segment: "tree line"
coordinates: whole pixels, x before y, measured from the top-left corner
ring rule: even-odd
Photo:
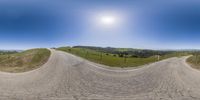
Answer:
[[[166,51],[156,50],[140,49],[125,48],[121,48],[105,47],[106,48],[101,47],[87,46],[75,46],[72,48],[83,48],[93,50],[100,52],[106,53],[109,54],[113,54],[114,56],[123,57],[130,57],[141,58],[145,58],[150,57],[156,55],[162,56],[170,53],[172,53],[175,51]]]
[[[6,51],[2,50],[4,51],[0,51],[0,55],[10,54],[19,53],[16,51]]]

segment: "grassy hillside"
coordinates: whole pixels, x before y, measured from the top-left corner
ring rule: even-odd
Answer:
[[[134,53],[127,53],[121,52],[122,49],[118,49],[121,51],[120,52],[119,54],[115,53],[117,50],[117,49],[113,49],[116,51],[103,51],[103,49],[93,49],[78,47],[72,47],[74,48],[68,47],[61,47],[56,49],[59,50],[67,52],[81,57],[94,62],[106,65],[113,67],[134,67],[150,63],[158,61],[158,56],[157,54],[149,56],[149,55],[151,55],[146,53],[149,53],[147,52],[143,53],[144,56],[142,56],[140,57],[141,54],[135,55],[131,55]],[[160,58],[159,60],[165,59],[171,57],[187,55],[184,53],[169,52],[159,57]],[[115,52],[113,53],[108,53],[110,52]],[[146,57],[147,54],[149,57]],[[134,50],[136,51],[135,48]]]
[[[160,56],[167,54],[175,52],[173,51],[160,51],[156,50],[142,49],[125,48],[116,48],[108,47],[104,48],[100,47],[86,46],[75,46],[72,48],[81,48],[93,50],[100,52],[107,53],[115,54],[121,56],[125,55],[141,58],[145,58],[150,57],[156,55],[162,55]]]
[[[198,54],[194,54],[194,55],[187,59],[187,61],[193,68],[200,69],[200,55]]]
[[[6,54],[0,55],[0,69],[1,71],[10,72],[23,72],[35,69],[44,64],[48,59],[50,55],[50,51],[46,49],[33,49],[25,51],[18,53],[10,54]]]

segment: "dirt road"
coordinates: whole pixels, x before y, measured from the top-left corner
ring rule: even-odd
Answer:
[[[126,69],[112,68],[92,63],[75,56],[59,51],[51,50],[52,54],[47,63],[41,67],[35,70],[23,73],[16,73],[18,74],[0,72],[0,99],[3,100],[86,100],[90,99],[101,100],[200,100],[200,71],[193,69],[185,63],[186,57],[180,58],[172,58],[148,65],[142,67],[137,69]]]

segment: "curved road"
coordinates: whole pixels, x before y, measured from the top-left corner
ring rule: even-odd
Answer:
[[[23,73],[19,73],[15,74],[11,73],[0,72],[0,100],[86,100],[90,99],[101,100],[200,100],[200,71],[193,69],[184,62],[187,57],[179,58],[172,58],[148,65],[142,67],[137,69],[127,69],[111,68],[101,65],[95,64],[91,62],[87,61],[75,56],[59,51],[51,50],[52,54],[47,63],[41,67],[35,70]]]

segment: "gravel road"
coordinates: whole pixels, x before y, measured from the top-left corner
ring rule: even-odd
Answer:
[[[70,54],[59,51],[51,50],[52,53],[47,63],[39,68],[32,71],[21,73],[10,73],[0,72],[0,100],[89,100],[144,100],[200,100],[200,71],[194,69],[185,63],[187,57],[177,58],[172,58],[168,59],[158,62],[152,64],[146,65],[136,69],[130,68],[127,69],[113,68],[93,63],[72,55]]]

